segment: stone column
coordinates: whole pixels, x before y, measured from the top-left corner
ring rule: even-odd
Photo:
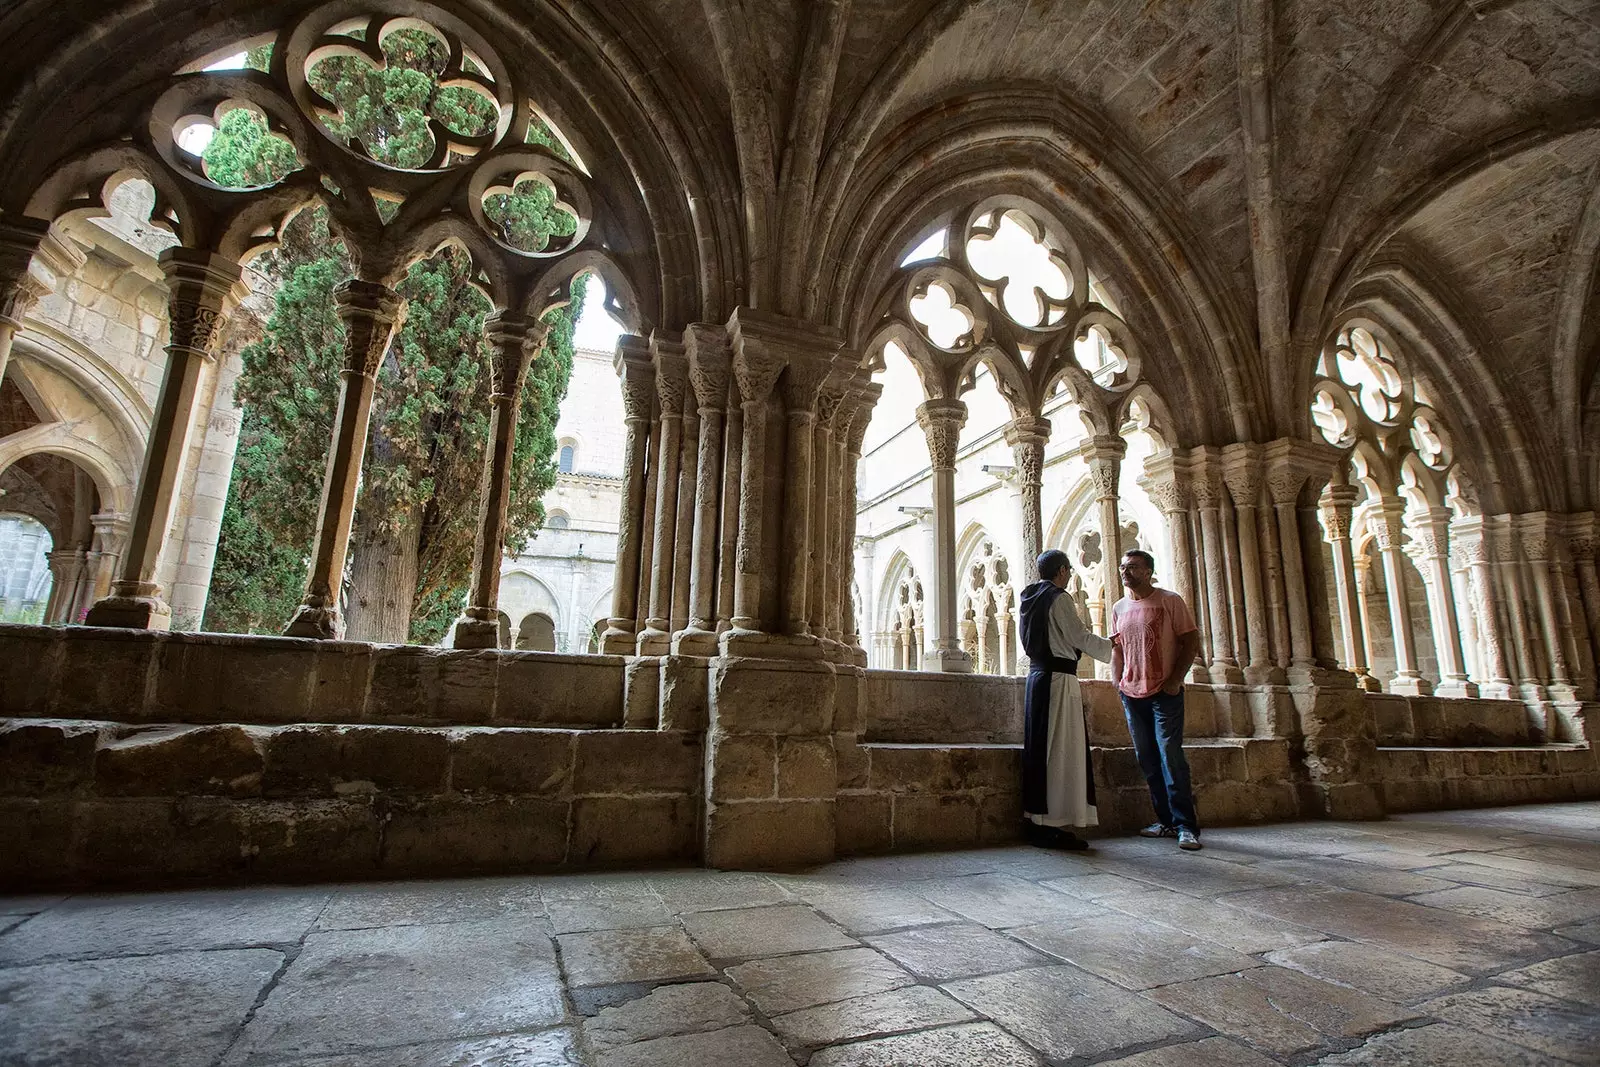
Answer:
[[[732,373],[730,360],[723,453],[724,457],[719,528],[716,599],[716,631],[719,635],[731,628],[735,604],[737,546],[739,533],[740,495],[742,482],[743,420],[742,402],[737,381]]]
[[[1042,520],[1042,473],[1045,449],[1051,430],[1050,420],[1042,418],[1014,419],[1005,426],[1005,440],[1013,449],[1016,471],[1015,481],[1021,496],[1021,530],[1024,566],[1031,568],[1043,549]]]
[[[972,659],[960,647],[957,629],[957,595],[955,508],[955,462],[960,432],[966,418],[966,405],[960,400],[939,399],[926,401],[917,408],[917,416],[928,443],[932,477],[934,532],[934,612],[933,647],[923,655],[922,670],[971,673],[973,669]]]
[[[74,600],[83,563],[81,550],[63,549],[47,553],[46,558],[52,581],[50,594],[47,599],[43,622],[50,625],[70,622],[69,613]]]
[[[469,592],[463,615],[455,622],[451,646],[460,649],[492,649],[500,647],[498,599],[517,424],[528,371],[548,328],[515,312],[499,311],[486,319],[484,328],[490,345],[491,413],[480,495],[480,506]]]
[[[1597,569],[1596,553],[1597,537],[1597,523],[1595,513],[1589,512],[1569,517],[1568,540],[1574,562],[1575,576],[1590,639],[1592,656],[1600,664],[1600,573]]]
[[[1454,591],[1449,564],[1451,511],[1447,508],[1431,508],[1419,515],[1411,528],[1417,545],[1425,582],[1428,588],[1433,638],[1440,665],[1436,695],[1448,697],[1478,697],[1478,687],[1469,680],[1465,667]]]
[[[656,396],[660,411],[659,460],[655,474],[654,512],[649,524],[653,533],[652,568],[641,583],[649,592],[646,627],[638,636],[636,651],[638,655],[665,655],[669,650],[679,484],[684,408],[688,392],[688,361],[680,345],[659,333],[652,335],[651,345],[656,371]]]
[[[1145,472],[1137,481],[1161,512],[1166,523],[1173,572],[1171,576],[1174,590],[1183,598],[1202,626],[1207,607],[1200,597],[1195,576],[1196,559],[1190,536],[1190,513],[1193,503],[1187,454],[1168,449],[1145,459]],[[1198,663],[1202,656],[1198,655],[1192,675],[1198,682],[1207,680],[1205,669]]]
[[[242,271],[237,263],[208,252],[176,247],[162,252],[160,263],[169,283],[169,338],[165,373],[152,418],[145,457],[135,498],[128,545],[110,595],[94,604],[86,620],[89,625],[155,629],[170,629],[170,612],[155,577],[171,525],[187,456],[201,380],[214,355]]]
[[[853,555],[853,532],[845,529],[849,509],[845,501],[846,471],[849,435],[856,416],[854,388],[846,388],[834,417],[829,443],[828,522],[825,533],[824,620],[824,636],[836,654],[844,654],[845,616],[851,609],[851,586],[845,578],[851,562],[846,557]]]
[[[716,654],[717,605],[716,600],[719,500],[724,483],[722,466],[724,417],[727,408],[730,362],[725,337],[720,328],[693,323],[686,332],[690,379],[699,415],[698,451],[692,513],[692,536],[689,627],[674,638],[673,651],[678,655],[709,656]]]
[[[696,495],[698,490],[698,472],[700,423],[696,400],[691,389],[686,397],[682,426],[678,469],[677,510],[674,522],[672,593],[668,632],[674,637],[689,628],[690,620]]]
[[[781,382],[787,422],[785,489],[780,595],[783,634],[796,638],[812,638],[809,605],[813,526],[814,436],[820,391],[832,368],[826,360],[792,354]]]
[[[1119,501],[1120,464],[1126,452],[1126,443],[1120,436],[1098,435],[1084,441],[1081,453],[1095,487],[1098,512],[1098,522],[1102,536],[1102,617],[1108,627],[1111,607],[1121,597],[1120,559],[1121,555]]]
[[[810,518],[807,604],[809,632],[820,641],[829,652],[837,652],[837,641],[829,639],[828,628],[829,602],[828,595],[830,574],[836,574],[829,562],[835,563],[840,541],[833,535],[837,517],[838,502],[835,487],[838,471],[834,455],[834,428],[847,393],[847,384],[837,372],[826,380],[818,395],[811,442],[813,466],[810,499]]]
[[[1577,699],[1578,686],[1568,645],[1571,627],[1563,625],[1560,608],[1564,593],[1554,574],[1558,549],[1554,542],[1560,533],[1547,513],[1535,513],[1516,517],[1515,528],[1529,564],[1538,623],[1549,658],[1548,693],[1553,700],[1569,702]]]
[[[1203,612],[1196,610],[1197,619],[1203,614],[1208,619],[1212,653],[1210,680],[1218,684],[1241,684],[1245,679],[1235,656],[1229,615],[1228,590],[1220,512],[1222,498],[1221,463],[1217,449],[1205,447],[1192,450],[1192,486],[1199,517],[1205,564],[1206,603]]]
[[[344,624],[339,602],[378,375],[390,341],[404,319],[404,300],[388,286],[352,278],[335,289],[336,309],[346,328],[346,360],[344,369],[304,601],[285,632],[288,636],[326,639],[343,637]]]
[[[23,320],[49,291],[46,285],[29,272],[33,257],[49,234],[51,222],[24,216],[8,216],[0,220],[0,380],[4,377],[15,334],[23,330]]]
[[[90,549],[84,553],[82,569],[76,586],[74,603],[71,605],[68,622],[76,622],[84,618],[98,596],[97,582],[101,567],[101,553],[95,549]]]
[[[1396,674],[1389,684],[1389,691],[1412,696],[1430,695],[1433,686],[1417,671],[1413,641],[1412,621],[1402,558],[1404,534],[1404,502],[1396,498],[1384,498],[1370,518],[1372,533],[1381,553],[1385,575],[1390,617],[1396,656]]]
[[[786,362],[783,351],[765,341],[761,321],[740,308],[728,322],[734,350],[733,369],[741,399],[742,417],[738,527],[732,631],[761,631],[761,572],[764,542],[765,464],[768,401]]]
[[[1369,672],[1372,660],[1371,643],[1372,628],[1371,623],[1372,561],[1366,554],[1355,558],[1355,580],[1357,601],[1362,632],[1362,652],[1364,660],[1368,666],[1368,673],[1357,681],[1360,687],[1372,692],[1382,692],[1382,683]]]
[[[1272,660],[1269,632],[1269,608],[1263,584],[1263,562],[1259,538],[1258,501],[1262,491],[1264,465],[1259,446],[1236,443],[1223,449],[1223,476],[1232,498],[1236,518],[1248,648],[1245,679],[1252,684],[1282,684],[1287,678]]]
[[[84,616],[96,599],[109,594],[117,571],[117,565],[125,552],[131,525],[127,515],[111,512],[103,512],[91,516],[91,522],[95,530],[95,543],[98,554],[98,566],[93,576],[92,593],[80,608],[77,615]]]
[[[859,629],[861,622],[854,610],[852,594],[855,585],[858,505],[858,470],[866,433],[873,411],[882,391],[882,386],[875,383],[858,383],[854,390],[852,418],[845,443],[842,496],[841,536],[843,566],[841,607],[843,624],[841,640],[851,652],[853,662],[860,666],[865,666],[865,654],[860,645]],[[870,587],[864,591],[863,611],[870,612],[872,591]]]
[[[1494,573],[1502,583],[1506,616],[1511,632],[1512,667],[1518,691],[1524,702],[1531,706],[1547,704],[1549,695],[1546,689],[1548,679],[1536,657],[1535,641],[1524,594],[1522,565],[1517,550],[1518,535],[1510,516],[1498,516],[1484,527],[1487,541],[1494,563]],[[1537,729],[1544,730],[1547,726],[1542,713],[1529,712],[1535,716]]]
[[[1307,585],[1307,562],[1303,551],[1298,511],[1300,496],[1307,479],[1305,466],[1289,447],[1280,447],[1280,442],[1274,442],[1266,454],[1268,464],[1267,483],[1277,521],[1290,641],[1290,668],[1300,674],[1297,680],[1304,680],[1305,674],[1317,666]],[[1297,442],[1282,442],[1282,446],[1292,446]]]
[[[1363,592],[1357,574],[1351,540],[1351,531],[1353,508],[1361,493],[1347,483],[1330,487],[1323,495],[1321,516],[1324,532],[1331,545],[1335,579],[1335,592],[1343,645],[1341,665],[1354,674],[1360,687],[1374,692],[1379,688],[1369,671],[1366,634],[1367,626]]]
[[[655,389],[655,373],[644,338],[629,335],[619,341],[615,366],[621,378],[625,420],[624,473],[612,614],[600,642],[603,654],[633,654],[637,641],[638,600],[644,539],[650,535],[645,510],[646,484],[649,474],[650,431]]]

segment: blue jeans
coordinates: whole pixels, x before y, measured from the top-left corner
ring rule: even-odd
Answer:
[[[1143,698],[1120,694],[1137,759],[1148,785],[1157,820],[1164,825],[1200,831],[1191,784],[1189,766],[1182,747],[1184,720],[1184,697],[1182,691],[1174,696],[1159,692],[1152,696]]]

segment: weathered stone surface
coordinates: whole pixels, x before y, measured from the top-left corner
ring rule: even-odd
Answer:
[[[670,926],[631,930],[612,930],[559,936],[562,964],[569,983],[575,986],[606,985],[622,983],[660,982],[715,974],[713,970],[680,929]]]
[[[560,864],[568,854],[567,826],[568,806],[565,802],[532,797],[432,797],[393,806],[385,828],[381,861],[383,868],[394,871],[440,872],[525,868]]]
[[[21,716],[76,715],[77,710],[65,704],[60,711],[53,710],[59,683],[59,670],[64,654],[66,629],[59,627],[9,625],[5,631],[6,653],[0,656],[0,714]]]
[[[1272,1067],[1276,1062],[1244,1046],[1222,1037],[1214,1037],[1195,1042],[1168,1046],[1105,1062],[1105,1067]]]
[[[88,894],[75,896],[38,916],[0,939],[0,962],[12,964],[55,958],[90,958],[158,953],[234,946],[277,945],[298,941],[313,925],[331,895],[328,889],[240,889],[197,891],[159,895]]]
[[[981,789],[1014,789],[1020,780],[1020,747],[1003,746],[893,745],[874,744],[867,746],[871,760],[869,788],[890,792],[944,794]]]
[[[567,656],[538,653],[501,653],[494,716],[498,723],[531,725],[620,727],[623,722],[624,658],[613,656]]]
[[[440,664],[444,654],[441,650],[404,646],[378,646],[373,651],[371,676],[366,703],[369,716],[380,723],[435,723],[440,684]]]
[[[1406,1029],[1374,1036],[1353,1050],[1328,1056],[1318,1061],[1318,1067],[1414,1067],[1421,1064],[1457,1064],[1492,1063],[1500,1067],[1548,1067],[1548,1057],[1466,1028],[1447,1024],[1439,1024],[1412,1029]]]
[[[624,1046],[601,1053],[595,1067],[792,1067],[793,1061],[769,1032],[756,1026],[740,1026],[699,1034],[670,1037]]]
[[[1407,1004],[1468,983],[1470,978],[1443,967],[1368,944],[1342,941],[1323,941],[1272,952],[1265,957],[1272,963],[1297,970],[1316,978],[1350,987],[1397,1004]]]
[[[1424,893],[1410,898],[1416,903],[1521,927],[1543,929],[1586,921],[1600,915],[1600,888],[1538,897],[1473,886],[1452,888],[1437,892]]]
[[[796,879],[786,882],[793,892],[811,904],[820,912],[850,932],[858,935],[956,920],[957,916],[911,893],[899,889],[826,884]]]
[[[960,1025],[864,1041],[822,1050],[811,1057],[811,1067],[902,1067],[913,1064],[919,1067],[970,1067],[981,1064],[985,1067],[1037,1067],[1041,1060],[1028,1047],[990,1023]]]
[[[788,1043],[804,1045],[822,1045],[872,1036],[886,1035],[975,1020],[973,1013],[940,991],[924,986],[904,988],[810,1008],[773,1017],[772,1024]]]
[[[652,796],[601,796],[579,797],[572,802],[572,831],[566,862],[576,865],[681,860],[693,859],[697,851],[697,801],[689,796],[656,795]]]
[[[269,638],[262,640],[194,634],[171,634],[158,651],[158,682],[151,708],[152,716],[180,722],[234,722],[272,724],[304,721],[308,712],[317,651],[315,642]]]
[[[663,657],[660,673],[659,716],[661,730],[705,731],[708,721],[709,683],[709,666],[706,660],[680,656]]]
[[[837,775],[832,735],[821,737],[779,737],[777,744],[777,795],[786,798],[833,798],[836,789]]]
[[[372,793],[380,790],[431,793],[443,791],[448,767],[451,736],[447,731],[384,727],[309,725],[279,728],[268,735],[262,788],[265,795],[284,797]]]
[[[461,878],[435,881],[371,882],[338,888],[315,923],[318,930],[371,928],[375,927],[487,920],[516,915],[534,923],[544,911],[536,881],[528,878]]]
[[[169,953],[171,954],[43,964],[0,971],[0,1062],[17,1067],[67,1067],[95,1063],[160,1064],[170,1067],[211,1067],[224,1052],[259,995],[283,963],[282,953],[264,949]]]
[[[1317,859],[1269,861],[1256,865],[1258,871],[1287,874],[1296,880],[1316,880],[1363,892],[1389,896],[1413,895],[1457,888],[1454,884],[1421,872],[1412,872],[1375,867],[1323,857]]]
[[[1131,895],[1112,894],[1097,898],[1100,903],[1140,920],[1150,920],[1212,943],[1228,947],[1246,955],[1322,940],[1322,935],[1308,928],[1247,913],[1218,902],[1203,908],[1197,908],[1193,899],[1171,891],[1151,888]],[[1053,882],[1052,888],[1062,888],[1061,882]]]
[[[1419,1005],[1418,1012],[1551,1056],[1576,1063],[1592,1060],[1596,1047],[1600,1047],[1600,1018],[1592,1009],[1530,990],[1491,986],[1481,989],[1451,993]]]
[[[583,1023],[584,1038],[590,1047],[598,1051],[664,1037],[717,1030],[744,1024],[749,1020],[749,1010],[731,990],[715,981],[657,987],[644,997],[605,1009]]]
[[[434,714],[441,720],[452,723],[479,724],[488,722],[494,712],[497,696],[500,655],[495,651],[469,651],[453,650],[440,658],[438,696]]]
[[[870,740],[894,743],[924,743],[1020,744],[1022,736],[1022,679],[991,675],[951,675],[871,670],[865,672],[861,713],[863,732]]]
[[[700,739],[693,734],[637,730],[595,731],[579,731],[576,735],[577,750],[572,788],[575,794],[698,793],[702,770]]]
[[[547,906],[552,932],[559,934],[602,930],[631,929],[668,926],[672,921],[672,915],[660,901],[649,897],[600,901],[574,900],[551,901]]]
[[[835,679],[831,666],[817,662],[734,658],[720,661],[710,680],[714,727],[729,733],[767,733],[821,736],[832,732]]]
[[[1071,967],[1050,966],[963,980],[942,987],[952,996],[985,1015],[1049,1058],[1102,1057],[1119,1049],[1198,1034],[1197,1027],[1145,999]]]
[[[710,735],[711,757],[708,767],[708,796],[715,801],[775,798],[777,787],[776,765],[777,737],[771,734],[726,734],[714,732]]]
[[[751,873],[696,871],[653,873],[649,879],[650,886],[667,906],[676,912],[712,911],[792,902],[793,897],[783,886],[768,876]]]
[[[867,943],[888,955],[920,977],[940,981],[1043,965],[1052,962],[1049,958],[1005,937],[980,926],[957,924],[925,927],[868,938]]]
[[[1545,994],[1600,1008],[1600,952],[1587,952],[1539,963],[1495,976],[1497,982],[1523,987]]]
[[[1385,1029],[1416,1015],[1370,996],[1279,968],[1263,968],[1163,986],[1149,991],[1150,999],[1274,1055],[1288,1056],[1318,1048],[1329,1038],[1350,1038]]]
[[[787,953],[853,947],[859,944],[805,908],[793,905],[698,913],[684,916],[684,927],[712,959],[746,959]]]
[[[505,728],[464,730],[453,737],[451,744],[451,788],[464,792],[558,795],[571,791],[574,736],[571,732]]]
[[[513,914],[496,920],[315,933],[306,938],[303,950],[246,1027],[225,1062],[236,1067],[432,1040],[544,1028],[562,1021],[563,1011],[560,977],[550,939]],[[405,960],[404,968],[393,966],[396,958]]]
[[[1155,922],[1147,922],[1132,917],[1079,920],[1066,925],[1052,923],[1016,928],[1012,935],[1041,950],[1130,989],[1141,989],[1260,966],[1258,960]]]
[[[768,1016],[888,991],[913,984],[916,979],[871,949],[847,949],[758,960],[727,969],[727,973],[755,1005]]]
[[[147,675],[157,659],[157,648],[168,639],[168,635],[149,631],[106,630],[85,628],[63,641],[58,652],[60,665],[52,706],[56,715],[66,718],[92,718],[126,722],[144,722],[146,710]]]
[[[933,903],[983,925],[996,929],[1049,922],[1068,923],[1075,920],[1104,914],[1104,909],[1083,901],[1078,901],[1009,875],[984,874],[963,878],[937,880],[914,888],[918,893]]]
[[[970,795],[934,796],[912,795],[895,795],[893,799],[893,836],[895,849],[969,848],[978,845],[978,798]]]
[[[835,805],[832,801],[810,800],[779,800],[708,804],[704,858],[709,867],[743,869],[823,863],[833,859],[835,852]]]
[[[887,851],[893,844],[892,821],[892,797],[884,794],[868,793],[841,793],[835,798],[837,849],[841,855]]]
[[[0,795],[36,796],[74,790],[87,783],[93,774],[96,749],[104,727],[100,723],[25,719],[0,722]]]
[[[243,797],[261,794],[264,764],[262,752],[263,738],[260,732],[237,726],[143,728],[113,741],[104,741],[95,756],[95,789],[104,796],[175,796],[192,794]]]
[[[435,1042],[347,1053],[283,1063],[283,1067],[438,1067],[441,1063],[454,1067],[558,1067],[583,1067],[572,1031],[565,1028],[556,1028],[536,1033],[469,1039],[461,1041]]]

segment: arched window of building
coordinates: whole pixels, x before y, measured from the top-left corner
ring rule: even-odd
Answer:
[[[574,469],[577,443],[569,439],[562,442],[559,451],[559,469],[561,473],[572,473]]]
[[[568,515],[560,510],[553,510],[548,513],[545,523],[546,528],[554,530],[565,530],[570,528],[570,520]]]

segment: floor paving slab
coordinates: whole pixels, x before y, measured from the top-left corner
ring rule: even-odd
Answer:
[[[1277,1067],[1278,1061],[1269,1059],[1254,1050],[1223,1037],[1212,1037],[1199,1041],[1161,1047],[1111,1061],[1104,1061],[1101,1067]]]
[[[159,1065],[163,1067],[211,1067],[227,1049],[255,1001],[283,963],[284,955],[268,948],[175,953],[160,955],[38,964],[0,971],[0,1062],[9,1067],[89,1067],[94,1064]]]
[[[635,929],[671,925],[673,921],[673,913],[658,898],[652,897],[615,898],[594,902],[575,900],[553,900],[546,905],[552,932],[558,934],[617,929]]]
[[[863,948],[784,956],[754,961],[728,969],[726,973],[761,1011],[769,1016],[888,991],[916,983],[915,977],[877,952]]]
[[[707,1033],[668,1037],[620,1047],[600,1053],[595,1061],[596,1067],[794,1067],[794,1061],[771,1034],[757,1025],[728,1028]]]
[[[1600,919],[1590,922],[1557,929],[1553,931],[1556,935],[1575,941],[1591,944],[1600,944]]]
[[[1216,901],[1200,901],[1180,893],[1152,887],[1149,891],[1129,896],[1116,896],[1100,901],[1105,905],[1138,919],[1155,921],[1201,939],[1247,954],[1253,954],[1322,940],[1324,935],[1306,927],[1249,913]]]
[[[804,879],[786,880],[783,885],[792,893],[854,935],[862,935],[928,924],[957,921],[960,917],[912,893],[889,888],[842,887],[833,883],[819,883]]]
[[[1011,875],[984,874],[973,876],[933,881],[914,887],[915,891],[934,904],[988,927],[996,929],[1046,922],[1066,922],[1106,914],[1105,910],[1087,901],[1076,900]]]
[[[433,1042],[276,1063],[272,1067],[584,1067],[572,1030],[557,1028],[531,1034],[518,1034],[445,1042]]]
[[[1261,966],[1260,960],[1162,924],[1122,914],[1072,925],[1044,924],[1014,929],[1011,934],[1030,945],[1128,989],[1138,990]]]
[[[1527,988],[1552,996],[1574,1001],[1600,1010],[1600,951],[1576,954],[1546,961],[1496,976],[1495,982]]]
[[[1370,1037],[1355,1049],[1326,1056],[1316,1061],[1318,1067],[1552,1067],[1549,1057],[1465,1028],[1446,1024],[1437,1024],[1418,1028],[1403,1029]]]
[[[855,947],[859,944],[804,906],[786,905],[729,911],[703,912],[683,916],[684,927],[712,959],[762,958],[785,953]]]
[[[666,1037],[724,1029],[749,1023],[749,1009],[733,991],[718,982],[698,982],[685,984],[660,986],[641,998],[603,1010],[583,1023],[584,1038],[591,1049],[600,1050]]]
[[[1152,1000],[1271,1055],[1288,1056],[1317,1049],[1332,1039],[1359,1037],[1416,1017],[1416,1013],[1348,988],[1333,985],[1284,968],[1266,967],[1233,975],[1225,975],[1161,987],[1147,992]]]
[[[332,894],[329,889],[287,889],[278,887],[194,891],[158,894],[91,894],[74,897],[32,918],[0,938],[0,965],[51,958],[84,958],[157,953],[219,947],[287,944],[298,941],[314,924]]]
[[[1071,966],[1048,966],[952,982],[942,987],[958,1000],[986,1016],[1051,1060],[1078,1057],[1101,1058],[1120,1050],[1173,1039],[1202,1036],[1196,1024],[1171,1013],[1144,998]]]
[[[1445,858],[1432,854],[1421,854],[1410,851],[1398,851],[1382,847],[1375,847],[1341,854],[1337,857],[1347,862],[1387,868],[1397,870],[1414,870],[1437,867]]]
[[[1468,974],[1489,974],[1573,950],[1573,943],[1551,935],[1398,900],[1332,887],[1304,885],[1291,888],[1259,890],[1229,896],[1227,904],[1298,923],[1339,937],[1376,944]]]
[[[1533,881],[1525,874],[1474,863],[1446,863],[1429,867],[1421,872],[1433,877],[1441,878],[1462,885],[1479,886],[1527,896],[1548,896],[1570,892],[1575,886]],[[1428,857],[1432,860],[1446,857]]]
[[[1421,1004],[1418,1009],[1429,1015],[1532,1050],[1579,1064],[1592,1064],[1600,1059],[1600,1015],[1586,1007],[1526,989],[1492,986],[1484,988],[1449,994]]]
[[[568,983],[574,986],[589,986],[667,981],[713,975],[715,971],[676,925],[641,929],[599,931],[561,935],[556,939],[561,951],[561,961]]]
[[[1546,862],[1494,852],[1460,853],[1450,858],[1525,876],[1531,881],[1575,887],[1592,888],[1600,887],[1600,872],[1569,865]]]
[[[1583,922],[1600,915],[1600,889],[1581,890],[1555,895],[1532,897],[1483,887],[1469,886],[1437,892],[1424,893],[1410,898],[1415,903],[1531,929],[1544,929]]]
[[[536,884],[525,878],[486,878],[407,882],[378,882],[342,887],[336,891],[316,923],[318,929],[349,929],[399,925],[486,920],[513,913],[535,917],[543,914],[543,904]]]
[[[650,884],[668,907],[678,912],[688,912],[755,907],[792,902],[793,896],[775,880],[764,875],[693,871],[650,877]]]
[[[1285,873],[1298,881],[1332,884],[1359,891],[1388,896],[1403,896],[1458,888],[1456,883],[1421,873],[1359,863],[1328,857],[1311,859],[1262,861],[1255,869]]]
[[[976,1016],[960,1003],[936,989],[924,985],[904,988],[810,1008],[773,1017],[772,1025],[787,1042],[794,1045],[817,1046],[924,1029],[975,1020]]]
[[[952,1026],[827,1048],[813,1055],[809,1061],[810,1067],[979,1067],[1039,1067],[1041,1060],[1030,1048],[991,1023],[977,1023]]]
[[[1123,897],[1155,891],[1160,888],[1148,883],[1110,874],[1094,874],[1043,880],[1039,884],[1075,899],[1099,902],[1108,898]]]
[[[987,928],[970,924],[923,927],[897,933],[867,938],[868,943],[879,949],[922,978],[943,981],[1049,964],[1052,959]]]
[[[1343,941],[1324,941],[1268,953],[1266,959],[1275,964],[1293,969],[1322,980],[1349,987],[1397,1004],[1407,1004],[1470,984],[1471,978],[1440,966],[1364,943]]]
[[[225,1061],[228,1067],[254,1067],[286,1059],[315,1057],[453,1038],[459,1039],[550,1027],[563,1022],[564,1008],[560,977],[550,939],[515,915],[494,920],[313,933],[250,1021]]]
[[[1208,900],[1226,893],[1293,884],[1301,879],[1291,874],[1261,869],[1261,864],[1245,865],[1209,859],[1202,853],[1186,853],[1174,847],[1171,854],[1157,857],[1102,860],[1098,864],[1102,871]]]
[[[30,915],[42,912],[64,901],[67,897],[63,894],[35,894],[27,895],[0,896],[0,915]]]
[[[1513,858],[1522,859],[1537,863],[1546,863],[1600,873],[1600,845],[1571,843],[1559,845],[1523,845],[1499,850],[1494,854]]]

